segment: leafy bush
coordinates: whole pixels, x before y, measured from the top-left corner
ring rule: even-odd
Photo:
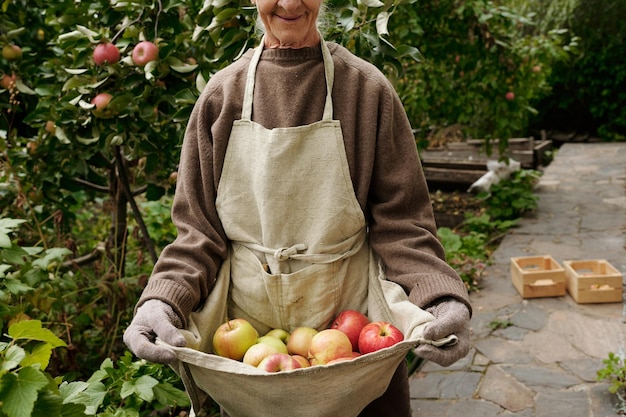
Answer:
[[[407,64],[405,71],[395,83],[413,125],[417,129],[420,146],[433,146],[452,133],[458,136],[490,139],[499,138],[501,154],[505,155],[507,139],[527,134],[530,117],[535,113],[535,104],[551,90],[547,80],[554,64],[568,58],[577,39],[572,38],[567,42],[564,30],[556,29],[536,34],[530,33],[535,23],[533,13],[523,13],[494,1],[473,0],[461,2],[446,0],[442,1],[416,2],[404,8],[405,18],[394,22],[392,37],[401,39],[412,38],[424,57],[419,64]]]
[[[555,66],[549,80],[553,87],[552,93],[538,104],[539,115],[533,122],[533,128],[555,129],[567,132],[576,131],[598,136],[605,140],[626,140],[626,58],[623,52],[623,46],[626,41],[626,24],[623,18],[626,13],[626,3],[621,0],[562,0],[551,2],[533,0],[534,6],[538,8],[543,29],[557,26],[569,28],[570,34],[580,38],[580,54],[574,60],[559,62]]]
[[[162,365],[148,364],[144,361],[133,361],[129,352],[116,365],[109,359],[105,360],[100,367],[86,382],[80,381],[69,382],[52,376],[46,371],[54,349],[68,346],[48,329],[42,328],[41,322],[36,320],[27,320],[14,323],[8,328],[7,341],[0,342],[0,403],[2,407],[0,417],[82,417],[88,415],[103,417],[123,415],[145,416],[150,415],[156,410],[161,410],[171,406],[170,413],[177,407],[188,407],[190,403],[186,393],[177,386],[180,382],[172,370]],[[124,414],[120,414],[120,409],[124,409]]]
[[[482,213],[466,213],[464,221],[454,229],[443,227],[438,228],[438,236],[446,252],[448,262],[459,274],[470,291],[478,289],[483,270],[490,262],[491,253],[497,247],[497,243],[506,233],[510,228],[514,227],[522,216],[536,208],[538,197],[532,192],[541,172],[533,170],[517,170],[509,177],[492,186],[488,192],[479,193],[477,197],[483,204]]]
[[[489,191],[479,193],[477,197],[484,200],[486,207],[486,212],[492,219],[500,221],[509,221],[518,219],[524,214],[533,210],[537,207],[538,196],[534,192],[534,188],[540,175],[540,171],[522,169],[512,173],[509,178],[503,180],[496,184],[492,185]]]

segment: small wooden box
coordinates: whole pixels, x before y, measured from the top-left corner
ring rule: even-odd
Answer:
[[[622,302],[623,298],[622,279],[622,274],[606,260],[565,260],[564,265],[566,275],[568,292],[577,303],[599,303]]]
[[[532,298],[562,296],[566,294],[565,271],[549,254],[544,256],[522,257],[517,257],[511,258],[511,276],[513,284],[516,288],[523,298]]]

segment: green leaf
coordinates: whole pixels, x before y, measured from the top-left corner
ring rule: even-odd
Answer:
[[[34,289],[33,288],[21,282],[20,280],[12,278],[9,278],[4,281],[4,284],[7,290],[12,294],[18,294],[26,292],[27,292]]]
[[[105,385],[99,381],[95,383],[91,383],[87,389],[79,394],[73,402],[73,403],[82,404],[86,406],[85,414],[95,415],[97,412],[99,407],[102,405],[107,394],[107,389]]]
[[[26,353],[24,349],[18,346],[14,345],[10,345],[6,352],[5,357],[4,355],[4,360],[1,365],[0,370],[5,371],[9,371],[14,368],[17,367],[26,356]]]
[[[79,397],[80,393],[84,392],[90,385],[86,382],[82,381],[68,382],[64,381],[59,387],[59,392],[64,403],[73,403]]]
[[[1,254],[3,259],[7,262],[14,265],[24,265],[25,261],[24,262],[23,256],[28,255],[28,254],[24,249],[17,245],[13,245],[8,248],[2,250]]]
[[[13,373],[5,374],[2,378],[2,385],[3,389],[0,393],[0,403],[2,403],[2,412],[9,417],[30,417],[32,413],[39,390],[48,384],[48,380],[42,372],[32,367],[28,367],[20,370],[17,374]]]
[[[44,270],[46,270],[49,265],[54,262],[59,262],[63,260],[65,256],[71,254],[71,250],[64,248],[52,248],[45,251],[45,255],[42,257],[32,262],[32,265]]]
[[[135,393],[138,397],[147,402],[152,402],[154,398],[153,388],[160,383],[155,379],[147,375],[143,375],[137,379],[124,382],[121,390],[120,395],[123,399]]]
[[[46,343],[39,343],[33,348],[31,352],[27,354],[25,359],[21,363],[22,366],[32,366],[36,365],[43,370],[47,368],[51,355],[53,348],[52,344]]]
[[[32,412],[31,417],[52,417],[61,416],[62,405],[61,398],[57,395],[50,391],[42,391],[39,395],[35,403],[34,408]]]
[[[9,327],[9,335],[15,340],[35,340],[49,343],[54,347],[62,347],[67,346],[65,342],[56,336],[53,332],[48,329],[42,328],[41,321],[37,320],[27,320],[16,323]]]
[[[375,8],[381,7],[384,6],[384,3],[379,0],[361,0],[362,3],[368,7]]]
[[[162,382],[155,386],[153,389],[154,394],[159,404],[166,405],[176,405],[182,407],[187,407],[190,405],[190,401],[189,397],[186,392],[177,388],[166,382]]]

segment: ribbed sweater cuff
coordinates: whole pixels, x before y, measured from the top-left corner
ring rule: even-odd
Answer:
[[[447,275],[436,275],[426,275],[421,277],[409,294],[409,300],[422,308],[426,308],[436,300],[443,297],[453,297],[466,305],[472,315],[472,308],[470,304],[466,286],[462,280],[458,279],[453,279]]]
[[[187,327],[187,318],[194,308],[194,300],[190,292],[189,288],[171,280],[163,279],[151,279],[146,286],[135,308],[135,310],[145,302],[151,299],[157,299],[166,303],[171,306],[175,313],[180,317],[183,327]]]

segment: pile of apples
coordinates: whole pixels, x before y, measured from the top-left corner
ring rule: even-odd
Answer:
[[[347,360],[391,346],[403,340],[404,336],[398,328],[387,322],[372,322],[363,314],[354,310],[344,310],[335,317],[328,328],[319,331],[311,327],[298,327],[290,333],[282,329],[273,329],[261,336],[247,320],[239,318],[229,320],[218,327],[213,337],[213,350],[217,355],[239,361],[269,372],[286,371],[318,365],[328,365]]]

